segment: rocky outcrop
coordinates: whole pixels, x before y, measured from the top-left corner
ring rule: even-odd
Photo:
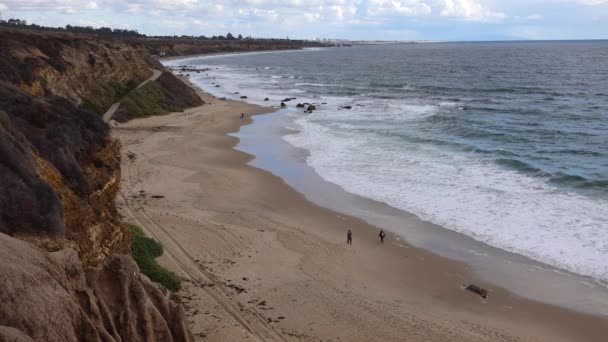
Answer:
[[[186,324],[184,311],[170,293],[160,290],[142,275],[131,258],[123,255],[110,255],[98,268],[84,267],[74,250],[66,249],[52,253],[44,252],[27,243],[0,233],[0,312],[0,341],[46,341],[50,342],[89,341],[193,341],[192,336]]]
[[[26,30],[0,30],[0,81],[5,81],[16,85],[22,90],[36,96],[56,95],[68,99],[75,105],[90,109],[101,114],[111,105],[140,83],[152,75],[151,69],[162,69],[161,64],[139,43],[128,41],[99,39],[92,36],[77,35],[65,33],[37,32]]]

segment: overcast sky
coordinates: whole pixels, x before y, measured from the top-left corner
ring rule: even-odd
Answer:
[[[135,0],[0,0],[0,10],[3,19],[13,17],[45,25],[55,26],[76,25],[105,26],[135,29],[150,35],[169,34],[217,35],[228,33],[267,37],[316,38],[320,37],[358,39],[411,40],[494,40],[517,39],[599,39],[608,38],[608,0],[369,0]]]

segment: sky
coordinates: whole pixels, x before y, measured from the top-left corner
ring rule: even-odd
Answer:
[[[229,32],[253,37],[328,38],[362,40],[441,40],[456,41],[546,39],[608,39],[608,0],[368,0],[107,0],[0,0],[1,19],[16,18],[43,25],[54,26],[76,25],[135,29],[149,35],[224,35]]]

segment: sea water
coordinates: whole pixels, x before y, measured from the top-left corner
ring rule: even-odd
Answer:
[[[311,115],[302,109],[287,111],[286,127],[298,132],[282,137],[290,144],[308,151],[306,162],[323,178],[348,192],[376,200],[487,244],[565,270],[604,281],[608,280],[608,41],[578,41],[574,42],[526,42],[403,44],[235,55],[186,59],[166,63],[174,66],[185,65],[211,69],[201,73],[190,73],[193,81],[211,93],[237,99],[247,95],[247,102],[277,107],[284,98],[296,97],[286,105],[293,109],[297,103],[315,103],[317,109]]]

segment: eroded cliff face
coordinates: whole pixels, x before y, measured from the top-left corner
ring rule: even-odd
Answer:
[[[24,30],[0,30],[0,80],[15,84],[22,90],[36,96],[53,95],[64,97],[76,105],[85,107],[101,113],[138,84],[152,75],[151,68],[162,70],[162,65],[146,51],[142,44],[117,40],[105,40],[87,36],[47,32],[41,33]]]
[[[130,234],[118,219],[115,203],[120,184],[120,144],[110,138],[109,129],[99,114],[87,108],[105,108],[151,74],[150,67],[163,68],[144,49],[129,43],[62,34],[0,31],[0,341],[192,341],[181,306],[166,290],[162,290],[141,275],[129,254]]]
[[[44,97],[34,97],[9,84],[0,82],[0,169],[4,186],[0,192],[0,231],[30,240],[50,250],[69,246],[77,251],[85,265],[97,265],[112,252],[127,253],[130,235],[118,221],[115,205],[115,198],[119,188],[120,172],[120,156],[118,143],[110,139],[108,126],[95,113],[77,108],[65,99],[56,96]]]
[[[186,322],[184,310],[169,293],[160,290],[140,273],[132,259],[127,256],[113,255],[105,259],[99,268],[83,268],[77,254],[69,249],[51,253],[42,251],[27,243],[0,233],[0,312],[0,341],[60,341],[64,342],[91,341],[150,341],[193,341]]]

